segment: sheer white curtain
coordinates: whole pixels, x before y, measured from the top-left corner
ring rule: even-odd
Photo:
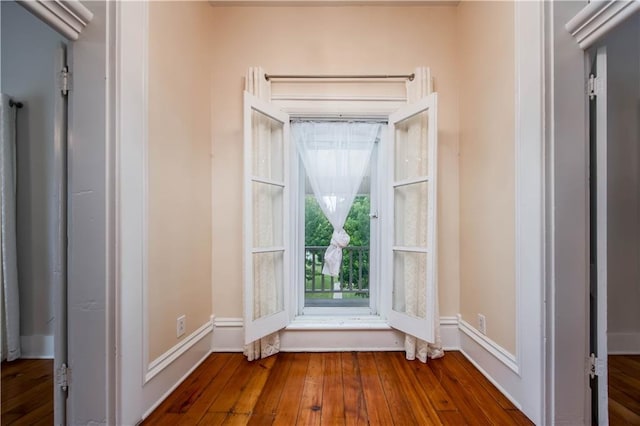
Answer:
[[[349,244],[350,239],[343,227],[367,168],[375,142],[378,137],[381,125],[377,123],[351,122],[305,122],[292,123],[291,131],[316,198],[324,214],[332,225],[334,229],[330,244],[325,253],[322,274],[338,277],[342,260],[342,249]]]
[[[253,312],[254,318],[260,318],[282,310],[282,297],[277,283],[282,280],[282,255],[275,253],[262,253],[254,256],[253,262],[254,290],[254,301]],[[277,189],[261,184],[253,184],[257,186],[253,193],[254,214],[253,219],[254,243],[256,247],[266,247],[284,244],[282,240],[282,195]],[[254,146],[252,175],[277,180],[282,179],[283,155],[282,146],[277,144],[279,134],[275,134],[269,118],[254,111],[252,119],[252,127]],[[280,351],[280,337],[278,331],[245,346],[244,353],[249,361],[267,357]],[[248,70],[245,81],[245,91],[265,100],[270,100],[270,84],[264,77],[264,70],[259,67],[253,67]]]
[[[427,315],[424,294],[426,290],[426,282],[419,277],[426,277],[425,263],[414,256],[408,256],[403,262],[403,276],[405,284],[405,300],[407,313],[420,317]],[[404,195],[403,209],[396,209],[396,213],[401,215],[403,224],[402,231],[407,245],[423,245],[411,239],[423,234],[426,226],[427,207],[424,192],[408,190]],[[428,358],[438,358],[444,355],[440,332],[438,304],[436,300],[435,319],[435,339],[432,344],[408,334],[405,335],[405,351],[407,360],[417,359],[426,363]],[[407,98],[409,103],[415,102],[432,92],[431,79],[429,69],[424,67],[418,67],[415,72],[416,77],[413,81],[407,82]],[[423,116],[408,129],[407,137],[417,142],[411,145],[418,152],[406,153],[409,158],[427,158],[426,150],[427,146],[427,129],[429,124]],[[410,168],[415,167],[416,171],[404,170],[408,174],[419,174],[419,164],[406,163],[404,167]],[[438,293],[436,279],[436,299]]]
[[[2,93],[0,104],[0,221],[0,257],[1,261],[0,276],[2,282],[0,302],[1,321],[2,327],[0,332],[2,336],[1,359],[11,361],[19,358],[21,354],[20,343],[20,323],[18,278],[17,265],[16,232],[16,130],[16,109],[10,106],[10,98]]]

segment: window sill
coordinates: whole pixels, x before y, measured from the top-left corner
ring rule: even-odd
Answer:
[[[315,316],[306,315],[295,317],[293,321],[284,329],[289,330],[387,330],[391,329],[386,320],[377,315],[347,316]]]

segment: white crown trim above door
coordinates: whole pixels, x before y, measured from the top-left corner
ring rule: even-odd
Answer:
[[[78,0],[17,0],[15,1],[69,40],[77,40],[83,30],[93,18],[93,13]]]
[[[595,1],[591,2],[586,6],[567,23],[565,27],[572,35],[582,49],[587,49],[621,23],[627,18],[640,10],[640,2],[634,1],[606,0],[608,1]]]

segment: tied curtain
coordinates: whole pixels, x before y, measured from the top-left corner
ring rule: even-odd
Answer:
[[[363,178],[367,170],[372,151],[381,127],[380,123],[348,122],[305,122],[292,123],[291,132],[308,177],[316,199],[326,217],[334,229],[330,244],[326,251],[324,258],[323,274],[338,277],[342,262],[342,249],[349,244],[350,238],[343,228],[345,222]]]
[[[2,337],[1,352],[1,359],[11,361],[19,358],[21,354],[20,344],[19,301],[16,237],[16,109],[10,105],[10,98],[2,93],[0,103],[0,236],[0,258],[1,262],[0,273],[1,284],[0,291],[0,298],[1,326],[0,333]]]

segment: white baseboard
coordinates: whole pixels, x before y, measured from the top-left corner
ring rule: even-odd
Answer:
[[[607,337],[608,353],[614,355],[636,355],[640,354],[640,332],[626,332],[616,333],[608,332]]]
[[[209,321],[197,329],[166,352],[151,362],[149,363],[147,371],[145,375],[145,383],[149,381],[167,367],[174,361],[182,355],[206,336],[210,334],[213,330],[213,323],[214,319],[212,316]]]
[[[286,352],[327,352],[350,351],[398,351],[404,349],[404,335],[393,329],[373,329],[371,330],[285,330],[281,332],[281,351]]]
[[[54,359],[54,335],[28,335],[20,337],[21,345],[21,358],[28,359]]]
[[[216,317],[214,321],[214,331],[212,341],[212,352],[243,352],[244,343],[243,318],[220,318]]]
[[[189,340],[189,344],[185,344],[179,349],[172,348],[172,355],[165,356],[166,354],[158,358],[165,360],[156,364],[156,367],[163,365],[163,367],[148,381],[144,385],[142,417],[141,420],[145,419],[149,415],[211,354],[211,338],[212,326],[214,319],[212,317],[210,322],[201,327],[184,340]],[[169,363],[165,361],[173,357]]]
[[[507,351],[485,336],[460,318],[459,325],[460,350],[467,359],[517,407],[519,409],[523,408],[519,401],[522,396],[521,378],[518,372],[519,368],[515,357]]]
[[[281,350],[285,352],[319,352],[342,351],[395,351],[404,349],[404,334],[388,327],[377,327],[368,329],[312,329],[294,328],[281,331]],[[215,318],[212,351],[217,352],[242,352],[244,346],[243,318]],[[444,349],[455,350],[459,349],[457,317],[441,317],[441,336]]]
[[[458,318],[455,316],[441,316],[440,319],[440,327],[441,339],[443,346],[443,350],[460,350],[460,340],[458,326]]]
[[[458,320],[458,324],[460,331],[477,343],[485,350],[518,375],[519,373],[519,367],[515,356],[503,348],[487,336],[481,333],[474,327],[459,317]]]

